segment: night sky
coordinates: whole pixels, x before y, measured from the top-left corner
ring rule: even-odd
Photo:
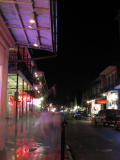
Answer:
[[[56,83],[56,88],[57,94],[55,100],[59,103],[64,104],[70,101],[74,100],[75,95],[77,98],[79,104],[83,88],[89,86],[90,82],[96,78],[103,69],[109,65],[114,64],[119,64],[120,62],[119,58],[120,50],[120,45],[118,30],[118,26],[115,18],[118,13],[119,8],[117,7],[118,5],[107,3],[89,2],[79,3],[75,1],[70,2],[70,1],[61,0],[58,4],[58,46],[58,50],[57,57],[52,59],[38,61],[39,65],[38,66],[40,70],[44,71],[47,83],[49,88]]]

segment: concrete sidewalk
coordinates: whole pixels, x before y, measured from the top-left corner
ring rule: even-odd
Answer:
[[[61,130],[59,126],[59,128],[49,127],[45,127],[45,130],[41,130],[41,125],[39,124],[36,125],[37,121],[38,123],[38,118],[28,117],[15,122],[14,120],[10,120],[2,119],[0,122],[0,160],[14,160],[12,159],[19,160],[61,160]],[[63,160],[69,160],[68,158],[67,149],[65,152],[65,159]]]

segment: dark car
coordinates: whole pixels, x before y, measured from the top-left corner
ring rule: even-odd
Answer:
[[[113,124],[114,126],[119,119],[120,121],[120,110],[107,109],[105,110],[100,110],[98,114],[94,117],[94,123],[97,127],[98,124],[102,124],[104,126]]]
[[[115,128],[116,130],[120,130],[120,119],[116,121]]]

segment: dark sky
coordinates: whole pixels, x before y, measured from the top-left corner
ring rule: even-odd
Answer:
[[[69,100],[73,100],[76,95],[79,103],[80,103],[80,99],[83,87],[89,86],[90,82],[95,79],[102,70],[109,65],[116,64],[120,63],[119,58],[120,51],[118,31],[118,27],[115,18],[118,12],[118,6],[114,4],[98,2],[85,2],[79,3],[76,1],[71,2],[66,0],[61,0],[58,4],[58,50],[57,57],[52,59],[44,60],[39,61],[39,69],[45,72],[46,79],[49,89],[53,84],[57,84],[56,85],[57,92],[56,99],[58,103],[65,103]]]

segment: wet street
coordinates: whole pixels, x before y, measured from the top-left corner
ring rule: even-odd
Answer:
[[[104,127],[98,126],[100,127],[94,127],[91,123],[90,121],[82,120],[69,120],[68,123],[66,131],[66,143],[70,145],[72,150],[73,155],[75,158],[75,160],[115,160],[119,160],[120,158],[120,131],[116,131],[114,128],[110,127]]]
[[[40,116],[32,116],[32,115],[20,119],[20,120],[15,121],[12,119],[0,120],[0,160],[51,160],[60,160],[60,136],[61,132],[60,131],[60,127],[53,122],[57,119],[54,119],[51,124],[51,119],[49,119],[48,114],[47,117],[48,118],[44,117],[47,116],[46,115],[42,116],[42,119],[40,119]],[[45,118],[48,119],[45,122]]]

